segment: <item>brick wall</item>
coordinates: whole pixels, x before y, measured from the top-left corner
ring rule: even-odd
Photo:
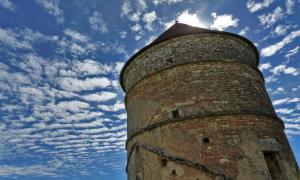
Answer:
[[[247,43],[234,36],[227,35],[205,34],[201,34],[191,35],[174,38],[159,44],[148,49],[137,57],[128,65],[123,75],[124,77],[124,83],[126,90],[130,89],[135,84],[146,76],[156,71],[172,66],[188,62],[207,60],[225,60],[238,62],[249,65],[253,67],[257,67],[258,61],[254,49]]]

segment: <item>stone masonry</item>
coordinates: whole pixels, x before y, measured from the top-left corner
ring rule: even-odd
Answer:
[[[299,169],[285,134],[283,121],[277,117],[264,85],[264,79],[258,68],[259,58],[258,52],[254,45],[248,40],[235,34],[192,27],[184,24],[176,23],[154,41],[134,55],[126,64],[121,73],[121,86],[126,93],[125,102],[128,115],[128,139],[126,145],[128,155],[127,172],[129,180],[221,180],[225,179],[248,180],[299,180]]]

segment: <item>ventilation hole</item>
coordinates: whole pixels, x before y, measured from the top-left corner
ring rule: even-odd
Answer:
[[[236,160],[240,160],[243,159],[243,156],[239,155],[236,157]]]
[[[168,58],[166,61],[167,63],[171,64],[175,63],[174,62],[173,58]]]
[[[172,175],[174,176],[178,175],[176,173],[176,170],[174,168],[171,172]]]
[[[161,166],[165,167],[166,165],[167,167],[167,161],[168,163],[167,159],[161,159]]]
[[[136,152],[139,152],[140,147],[137,145],[135,148]]]
[[[180,117],[179,110],[177,109],[173,110],[172,111],[172,117],[175,118],[179,118]]]
[[[142,178],[141,174],[137,174],[136,176],[136,180],[142,180]]]
[[[203,137],[202,142],[206,144],[210,142],[209,138],[204,138]]]

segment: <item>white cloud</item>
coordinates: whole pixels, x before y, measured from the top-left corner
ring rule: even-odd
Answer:
[[[59,0],[35,0],[41,7],[45,9],[48,14],[52,15],[56,18],[57,22],[62,23],[64,22],[63,12],[64,11],[59,8]]]
[[[271,68],[271,64],[269,63],[263,63],[265,64],[260,64],[259,67],[260,71],[262,71],[267,70]]]
[[[202,27],[206,27],[208,26],[203,23],[205,22],[200,22],[203,20],[200,20],[200,19],[196,13],[190,13],[188,12],[190,11],[186,10],[184,11],[179,15],[177,19],[180,23],[184,23],[192,26]]]
[[[115,112],[125,109],[125,107],[124,103],[123,103],[119,101],[118,100],[115,104],[111,105],[98,105],[97,107],[102,110],[106,111]]]
[[[9,29],[4,29],[0,28],[0,42],[13,48],[17,48],[30,49],[32,48],[31,44],[28,42],[23,40],[23,41],[18,39],[18,35],[16,33]]]
[[[121,7],[121,16],[127,16],[131,11],[132,13],[132,6],[129,0],[125,0]]]
[[[300,98],[285,98],[283,99],[275,100],[273,101],[273,105],[280,105],[284,104],[295,103],[300,102]]]
[[[145,0],[139,0],[135,1],[137,2],[137,9],[138,9],[142,11],[147,9],[147,5]]]
[[[87,36],[83,35],[76,31],[69,28],[68,28],[64,30],[64,34],[65,34],[71,37],[73,40],[81,42],[87,42],[89,39]]]
[[[278,78],[272,75],[273,76],[269,76],[265,78],[265,82],[268,83],[275,82],[279,79]]]
[[[1,165],[0,168],[0,176],[4,176],[21,175],[27,175],[36,176],[56,176],[57,174],[51,171],[55,170],[54,169],[50,167],[41,165],[37,165],[21,166],[17,166]]]
[[[295,76],[299,74],[299,72],[296,68],[292,67],[288,67],[282,72],[285,74],[290,74]]]
[[[107,25],[106,24],[102,17],[102,14],[99,12],[94,12],[92,16],[90,17],[89,18],[89,22],[90,24],[92,29],[98,31],[100,31],[102,33],[107,33],[108,31]]]
[[[293,92],[300,90],[300,85],[298,86],[297,86],[293,88],[292,89]]]
[[[213,29],[216,29],[222,31],[230,27],[237,27],[238,25],[238,23],[239,19],[232,17],[234,16],[229,14],[217,15],[217,13],[211,13],[211,15],[213,18],[213,23],[209,26]]]
[[[122,5],[121,8],[121,17],[125,17],[129,19],[129,20],[133,22],[138,23],[143,15],[144,12],[145,14],[147,7],[147,5],[145,0],[140,0],[134,1],[133,6],[130,0],[125,0]]]
[[[285,98],[285,99],[274,100],[273,103],[274,106],[279,105],[285,103],[289,100],[289,98]]]
[[[155,11],[154,11],[144,14],[143,20],[146,24],[146,26],[145,26],[147,30],[151,31],[153,30],[152,23],[156,20],[157,16]]]
[[[117,94],[112,92],[106,92],[102,91],[101,93],[97,94],[91,94],[82,96],[82,100],[83,99],[87,101],[93,101],[102,102],[107,101],[113,99],[115,99],[117,96]]]
[[[5,82],[3,83],[9,84],[13,86],[18,86],[13,88],[14,89],[21,85],[25,85],[32,84],[32,82],[29,77],[28,77],[23,73],[17,72],[19,73],[11,73],[4,70],[1,70],[0,73],[0,81]]]
[[[263,0],[263,2],[255,3],[254,0],[248,0],[247,5],[248,10],[252,13],[260,10],[270,6],[274,1],[272,0]]]
[[[287,30],[291,27],[289,26],[279,25],[275,28],[274,33],[275,34],[278,36],[286,34]]]
[[[139,40],[143,37],[141,35],[137,35],[133,38],[137,41]]]
[[[126,38],[127,34],[127,32],[125,31],[121,31],[119,34],[121,39],[122,39]]]
[[[285,89],[284,88],[280,86],[281,87],[277,87],[275,91],[271,92],[272,95],[285,93]]]
[[[280,108],[275,110],[277,111],[276,112],[280,114],[289,114],[295,111],[293,110],[295,109],[284,108]]]
[[[258,16],[259,20],[262,23],[260,24],[266,27],[266,28],[270,27],[274,24],[284,16],[283,11],[281,7],[277,7],[272,13],[266,14],[265,14]]]
[[[155,6],[163,4],[169,4],[167,5],[178,3],[183,1],[181,0],[153,0],[153,3]]]
[[[187,24],[193,26],[204,28],[207,28],[208,26],[204,21],[200,19],[197,13],[190,13],[189,10],[185,10],[177,16],[176,20],[181,23]],[[166,29],[173,25],[175,21],[169,21],[162,24],[165,26],[165,30]]]
[[[6,9],[11,11],[15,11],[16,7],[10,0],[1,0],[0,2],[0,6]]]
[[[285,128],[289,129],[293,129],[299,132],[297,133],[300,134],[300,124],[295,124],[285,123]],[[297,123],[297,120],[296,121]]]
[[[81,111],[90,107],[89,104],[81,101],[75,100],[71,100],[73,101],[63,101],[56,104],[50,103],[49,105],[50,109],[52,109],[54,111],[59,113],[67,111],[76,112],[77,112]]]
[[[127,113],[123,113],[121,114],[115,115],[115,117],[119,118],[117,119],[122,119],[123,120],[127,119]]]
[[[276,66],[271,70],[270,70],[273,74],[277,75],[282,72],[283,72],[286,67],[287,66],[282,64],[277,66]]]
[[[296,3],[295,4],[295,0],[286,0],[285,4],[286,6],[286,10],[287,14],[293,14],[294,12],[294,10],[293,9]]]
[[[90,40],[86,42],[75,41],[73,40],[68,40],[65,36],[57,41],[58,47],[56,48],[56,52],[63,55],[67,54],[72,56],[73,58],[77,58],[81,57],[82,58],[86,57],[86,55],[92,55],[96,54],[96,50],[100,50],[104,53],[108,53],[108,52],[116,54],[120,54],[127,55],[127,53],[125,50],[124,45],[121,44],[117,42],[111,42],[96,41]]]
[[[141,28],[142,28],[140,24],[136,24],[130,28],[133,32],[137,32],[141,30]]]
[[[285,130],[285,133],[288,135],[300,135],[300,131],[296,130],[292,130],[289,129]]]
[[[103,64],[95,60],[89,59],[85,59],[84,61],[74,60],[73,62],[72,71],[81,76],[93,75],[97,75],[104,74],[104,75],[109,73],[114,72],[114,65]]]
[[[239,35],[245,36],[250,29],[247,25],[246,27],[239,32]]]
[[[289,35],[288,35],[282,40],[274,44],[269,46],[262,49],[261,52],[262,56],[265,57],[271,56],[275,54],[286,45],[290,43],[296,38],[300,36],[300,30],[299,30],[291,32]]]
[[[300,47],[298,46],[297,46],[293,49],[289,50],[287,54],[286,53],[285,58],[289,59],[293,56],[299,52]]]
[[[59,78],[58,80],[59,86],[65,90],[70,91],[78,92],[88,90],[93,90],[96,88],[103,88],[107,87],[111,85],[111,81],[107,78],[106,77],[100,78],[87,78],[83,80],[81,80],[74,78],[65,77],[63,78]]]
[[[156,37],[154,36],[150,36],[145,42],[145,46],[149,44],[153,41],[154,41]]]
[[[279,64],[281,65],[276,66],[272,69],[269,71],[271,72],[275,75],[279,75],[280,73],[289,74],[295,76],[299,74],[299,72],[296,68],[292,67],[287,67],[287,65],[283,64]]]
[[[117,62],[115,66],[115,68],[116,72],[120,73],[122,69],[123,68],[125,63],[123,62]]]
[[[128,14],[128,19],[134,22],[138,22],[140,19],[140,17],[142,13],[139,11],[137,11],[133,13],[129,15]]]

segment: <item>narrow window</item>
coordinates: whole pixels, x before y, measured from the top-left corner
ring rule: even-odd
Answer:
[[[282,173],[280,169],[279,163],[276,157],[278,156],[278,153],[276,152],[263,152],[264,156],[269,172],[270,175],[272,180],[276,180],[285,179],[282,177]]]
[[[161,159],[161,166],[163,166],[163,167],[167,166],[168,160],[166,159]]]
[[[142,175],[141,174],[137,174],[136,176],[136,180],[142,180]]]
[[[171,172],[172,175],[175,176],[177,175],[176,170],[174,168]]]
[[[177,109],[173,110],[172,111],[172,117],[175,118],[179,118],[180,117],[179,110]]]
[[[209,138],[203,138],[202,141],[204,144],[208,144],[210,142]]]
[[[173,58],[168,58],[167,60],[166,58],[166,62],[169,64],[173,64],[174,62]]]

